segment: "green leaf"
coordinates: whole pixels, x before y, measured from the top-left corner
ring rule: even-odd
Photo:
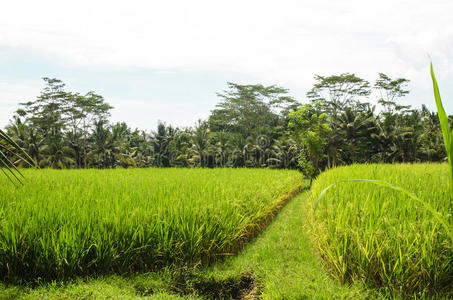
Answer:
[[[452,139],[453,133],[450,129],[449,123],[448,121],[448,117],[443,107],[441,99],[437,81],[434,72],[433,65],[431,62],[431,75],[433,83],[434,96],[436,103],[438,115],[440,121],[444,142],[449,164],[450,191],[451,197],[453,200],[453,137]]]
[[[447,151],[447,154],[450,154],[451,135],[448,120],[448,118],[446,114],[442,104],[438,86],[437,81],[435,77],[432,62],[431,65],[431,75],[433,83],[434,95],[436,103],[439,118],[441,126],[444,139],[445,146]]]
[[[16,143],[3,131],[0,128],[0,143],[4,143],[0,145],[0,169],[9,180],[14,183],[12,179],[15,178],[20,184],[24,184],[16,174],[16,173],[23,178],[25,177],[22,174],[10,160],[3,151],[4,151],[18,157],[27,163],[31,166],[36,166],[36,164],[30,156]],[[12,150],[8,149],[7,147],[8,145]],[[6,173],[4,169],[8,170]],[[11,177],[8,172],[13,176]]]

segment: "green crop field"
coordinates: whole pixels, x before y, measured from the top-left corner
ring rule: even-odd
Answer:
[[[409,190],[426,202],[441,215],[444,225],[422,204],[412,199],[403,193],[390,189],[363,182],[344,182],[330,188],[321,200],[309,226],[310,231],[320,254],[332,275],[344,282],[364,281],[387,291],[415,295],[453,295],[453,247],[449,233],[453,229],[452,206],[449,195],[448,168],[447,164],[403,164],[401,165],[356,165],[345,167],[339,167],[321,174],[312,187],[312,198],[305,208],[312,209],[321,192],[329,185],[345,179],[380,179]]]
[[[120,273],[149,270],[163,265],[213,261],[220,256],[228,255],[236,250],[251,236],[257,232],[279,203],[302,186],[302,177],[298,171],[247,169],[115,169],[105,170],[24,170],[28,183],[20,187],[12,187],[5,177],[0,177],[0,275],[3,280],[61,279],[79,275],[106,273]]]

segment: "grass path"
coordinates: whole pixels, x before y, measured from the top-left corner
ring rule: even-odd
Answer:
[[[360,285],[346,286],[335,282],[328,278],[320,263],[316,257],[307,235],[303,232],[304,214],[303,207],[304,201],[309,192],[304,192],[291,200],[270,225],[259,237],[237,256],[230,259],[224,263],[215,265],[206,272],[215,276],[231,276],[245,270],[253,271],[262,288],[261,295],[262,299],[374,299],[378,297]]]
[[[189,276],[178,274],[171,270],[164,270],[158,273],[143,274],[131,277],[111,276],[85,280],[80,279],[72,283],[63,285],[56,283],[43,285],[35,289],[24,287],[12,286],[8,287],[0,286],[0,299],[155,299],[199,299],[192,291],[200,291],[199,287],[204,285],[205,289],[229,288],[228,284],[235,284],[243,274],[252,274],[254,281],[254,288],[250,295],[259,294],[262,299],[375,299],[379,297],[375,292],[369,291],[359,284],[348,286],[342,285],[329,279],[315,255],[307,236],[303,231],[304,216],[303,203],[309,192],[303,192],[290,201],[261,235],[247,246],[241,253],[224,261],[207,268],[188,272]],[[181,297],[174,293],[179,290],[184,292],[188,295]]]

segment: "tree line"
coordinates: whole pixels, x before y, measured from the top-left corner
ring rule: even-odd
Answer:
[[[64,82],[53,78],[43,78],[45,86],[40,95],[32,101],[21,103],[5,131],[40,167],[61,168],[171,167],[234,167],[299,168],[309,177],[314,177],[321,169],[355,163],[378,162],[386,163],[403,162],[444,161],[446,156],[438,116],[424,106],[417,108],[398,104],[398,100],[408,94],[407,85],[409,81],[403,78],[393,79],[381,73],[374,84],[353,74],[347,73],[333,76],[315,76],[315,84],[307,94],[303,104],[289,95],[287,89],[276,86],[228,84],[227,90],[217,94],[220,100],[206,120],[200,120],[192,127],[179,128],[159,122],[155,131],[133,129],[123,122],[115,123],[108,122],[112,108],[101,95],[91,92],[81,94],[67,91]],[[366,101],[373,95],[377,96],[380,109]],[[20,158],[15,158],[16,165],[25,166]]]

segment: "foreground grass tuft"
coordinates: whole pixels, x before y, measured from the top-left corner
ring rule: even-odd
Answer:
[[[453,247],[446,228],[422,205],[414,201],[403,193],[365,183],[347,182],[338,185],[327,191],[318,207],[315,215],[311,215],[310,230],[320,254],[327,264],[330,273],[342,282],[352,282],[358,280],[363,280],[387,291],[404,295],[433,296],[453,296]],[[438,212],[451,228],[453,223],[451,214],[452,210],[448,185],[448,166],[444,164],[417,164],[415,165],[357,165],[337,168],[321,174],[314,184],[312,190],[312,200],[307,203],[307,209],[311,209],[322,190],[331,184],[346,179],[380,179],[412,191],[421,199],[425,200]]]

